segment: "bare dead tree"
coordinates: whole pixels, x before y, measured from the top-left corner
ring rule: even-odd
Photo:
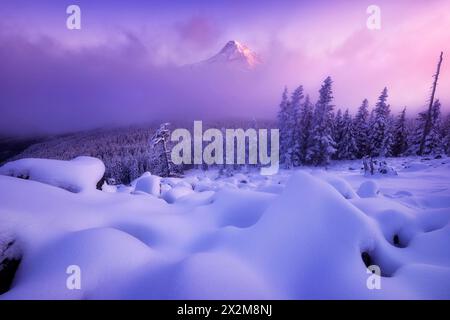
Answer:
[[[439,61],[437,66],[437,70],[433,77],[434,79],[432,87],[432,90],[427,113],[425,125],[424,126],[422,135],[418,152],[418,156],[423,154],[426,138],[430,132],[431,131],[432,121],[432,111],[434,100],[437,84],[440,72],[440,70],[443,58],[443,52],[440,53]]]

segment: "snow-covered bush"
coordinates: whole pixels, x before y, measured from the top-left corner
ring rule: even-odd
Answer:
[[[387,175],[394,176],[398,175],[397,171],[392,167],[388,165],[386,160],[380,159],[375,159],[367,157],[363,158],[363,172],[365,176],[380,175]]]

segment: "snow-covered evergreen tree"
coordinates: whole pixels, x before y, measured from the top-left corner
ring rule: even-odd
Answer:
[[[356,144],[355,133],[353,125],[353,121],[348,109],[347,109],[342,117],[342,121],[341,126],[342,126],[340,140],[337,141],[338,146],[337,155],[337,159],[343,160],[347,159],[351,160],[356,158],[358,150]]]
[[[277,114],[278,122],[278,126],[280,134],[280,162],[286,166],[290,168],[292,162],[290,156],[289,150],[290,146],[290,137],[291,135],[289,125],[288,123],[290,102],[288,98],[288,91],[286,86],[282,94],[282,98],[279,107],[278,116]]]
[[[303,87],[300,86],[292,93],[290,101],[288,98],[288,92],[286,87],[283,93],[278,114],[278,122],[280,133],[280,155],[281,163],[287,168],[300,165],[300,139],[299,116],[303,94]]]
[[[307,95],[303,103],[301,104],[299,118],[299,156],[301,164],[306,162],[307,150],[311,132],[312,121],[313,115],[313,106],[310,100],[309,95]]]
[[[311,136],[307,156],[307,162],[316,165],[327,164],[329,161],[331,156],[336,152],[335,143],[332,137],[332,116],[333,106],[331,103],[333,98],[332,91],[332,81],[331,77],[327,77],[324,81],[319,92],[319,98],[315,106],[313,116]]]
[[[408,148],[408,136],[406,120],[406,106],[399,115],[395,124],[394,133],[394,143],[392,149],[392,155],[396,157],[403,155],[407,150]]]
[[[444,152],[448,155],[450,155],[450,114],[448,114],[445,118],[444,122],[443,120],[441,131],[443,139],[443,146]]]
[[[435,100],[432,106],[430,115],[427,111],[420,112],[416,121],[416,127],[410,148],[409,147],[408,153],[414,155],[424,155],[435,154],[443,152],[444,145],[442,139],[440,128],[441,125],[440,104],[439,100]],[[421,150],[422,140],[423,141],[422,152]]]
[[[359,108],[354,120],[355,138],[358,151],[356,157],[361,158],[369,154],[369,119],[368,100],[364,99],[360,107]]]
[[[303,86],[300,86],[295,89],[291,96],[291,101],[290,106],[288,109],[288,119],[287,123],[289,130],[289,137],[290,147],[288,151],[290,153],[289,157],[292,161],[292,166],[298,166],[301,164],[300,147],[300,138],[301,134],[300,123],[300,112],[302,101],[304,97],[303,90]]]
[[[343,128],[343,117],[341,109],[338,109],[335,116],[332,120],[333,124],[333,137],[334,141],[338,141],[342,138]]]
[[[434,126],[439,125],[438,122],[434,120],[435,114],[435,104],[438,100],[434,100],[438,81],[440,73],[440,70],[443,59],[443,52],[441,51],[438,64],[436,73],[433,76],[433,83],[428,108],[425,114],[425,121],[422,121],[422,134],[418,148],[417,154],[422,155],[437,152],[437,146],[434,146],[435,140],[438,139]],[[435,132],[431,131],[435,130]]]
[[[441,111],[440,109],[441,105],[439,100],[435,100],[432,107],[431,118],[431,127],[428,134],[426,136],[423,151],[423,155],[434,154],[438,154],[442,153],[443,149],[443,145],[441,133]]]
[[[340,140],[341,142],[344,127],[343,118],[341,109],[338,109],[335,115],[333,113],[332,120],[332,136],[333,140],[336,142],[336,146],[337,148]],[[337,151],[333,154],[332,158],[336,160],[340,159],[339,158],[339,155]]]
[[[420,112],[414,122],[413,125],[411,136],[408,149],[406,154],[409,155],[418,155],[421,142],[425,123],[426,123],[427,113],[425,112]]]
[[[170,158],[170,152],[167,147],[167,144],[170,138],[169,123],[163,123],[159,127],[154,134],[151,139],[151,147],[153,148],[154,152],[155,159],[158,160],[161,167],[161,171],[163,176],[172,176],[174,173],[172,169],[172,164]]]
[[[369,138],[370,144],[370,155],[373,157],[383,157],[391,155],[392,140],[393,142],[392,132],[390,127],[391,123],[390,114],[390,107],[387,103],[388,92],[386,86],[382,92],[378,99],[377,103],[374,110],[372,122],[370,128]]]

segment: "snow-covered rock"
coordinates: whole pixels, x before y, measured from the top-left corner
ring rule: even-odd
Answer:
[[[78,192],[96,189],[96,185],[103,176],[105,171],[105,166],[101,160],[91,157],[81,156],[69,161],[45,159],[31,158],[22,159],[6,163],[0,169],[0,174],[23,178],[32,180],[48,184],[68,190],[72,192]]]

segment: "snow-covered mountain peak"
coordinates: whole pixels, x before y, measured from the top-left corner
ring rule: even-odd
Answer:
[[[252,69],[262,62],[261,61],[257,54],[251,50],[251,49],[237,41],[231,40],[223,47],[219,53],[208,59],[202,62],[201,64],[218,64],[237,65],[245,68]]]

